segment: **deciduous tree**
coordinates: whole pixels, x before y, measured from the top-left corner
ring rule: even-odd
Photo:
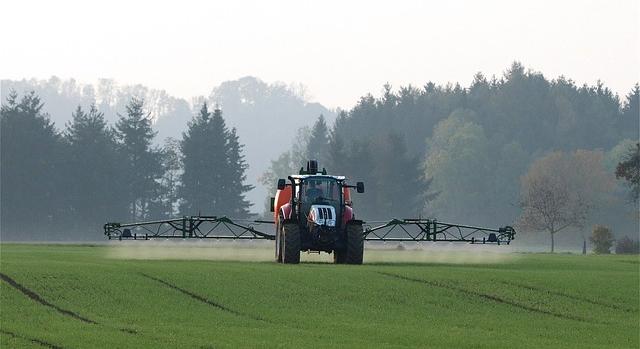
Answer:
[[[636,143],[628,152],[620,163],[616,166],[616,177],[625,180],[630,188],[630,195],[633,202],[637,205],[640,194],[640,143]]]
[[[609,228],[604,226],[598,225],[594,227],[590,240],[593,245],[593,249],[594,253],[599,254],[609,254],[615,240],[613,235]]]
[[[522,211],[519,221],[519,225],[522,229],[537,231],[545,231],[549,233],[551,238],[551,252],[555,251],[555,234],[570,227],[583,228],[590,214],[598,205],[602,203],[613,186],[612,177],[604,169],[602,162],[603,156],[602,152],[579,150],[573,153],[554,152],[535,161],[521,180],[521,199],[520,204]]]

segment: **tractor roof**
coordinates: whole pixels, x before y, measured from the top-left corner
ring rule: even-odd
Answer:
[[[322,174],[318,174],[314,175],[292,175],[291,177],[295,179],[302,180],[313,177],[316,178],[320,177],[325,178],[330,178],[334,179],[338,181],[342,181],[346,180],[346,177],[344,176],[324,175]]]

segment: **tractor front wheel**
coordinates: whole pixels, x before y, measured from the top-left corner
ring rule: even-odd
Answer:
[[[300,261],[300,254],[301,242],[300,231],[298,225],[294,223],[286,223],[280,225],[280,228],[276,238],[276,258],[277,262],[288,264],[298,264]]]
[[[363,262],[364,243],[363,228],[361,224],[348,224],[346,228],[346,249],[338,250],[334,251],[334,262],[337,264],[362,264]]]

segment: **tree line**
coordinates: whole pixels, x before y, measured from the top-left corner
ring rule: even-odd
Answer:
[[[638,108],[640,89],[638,84],[622,99],[601,83],[579,86],[563,76],[550,81],[540,73],[526,69],[517,61],[499,78],[487,78],[478,72],[469,87],[464,88],[458,84],[437,85],[430,82],[421,87],[407,86],[395,90],[386,84],[380,97],[363,96],[351,110],[341,111],[333,125],[328,125],[322,116],[313,127],[300,130],[292,148],[275,159],[261,180],[271,186],[275,179],[298,169],[305,158],[315,158],[332,173],[346,175],[355,180],[364,180],[368,188],[365,194],[353,197],[357,213],[366,220],[413,217],[435,217],[442,220],[489,226],[523,223],[521,216],[526,209],[523,195],[528,171],[541,172],[535,161],[553,154],[566,162],[566,181],[577,181],[575,173],[597,174],[604,182],[594,187],[594,195],[600,194],[603,200],[594,200],[583,206],[582,219],[570,226],[578,230],[595,223],[609,224],[626,233],[637,232],[637,220],[629,207],[623,178],[632,177],[626,169],[618,170],[620,180],[615,179],[616,165],[638,144],[640,115]],[[582,160],[571,162],[575,151]],[[578,163],[588,167],[577,168]]]
[[[1,155],[0,178],[1,230],[4,239],[28,239],[32,238],[59,239],[96,239],[102,224],[108,221],[130,221],[160,219],[177,215],[213,214],[246,217],[249,213],[250,204],[243,196],[252,187],[244,184],[247,166],[236,130],[227,128],[220,109],[216,107],[211,113],[204,102],[200,113],[191,120],[181,140],[168,139],[162,147],[154,146],[152,142],[156,134],[151,127],[151,120],[142,99],[132,98],[114,125],[109,125],[94,104],[87,107],[78,106],[72,114],[72,119],[62,131],[56,129],[44,109],[44,104],[34,92],[26,94],[20,98],[14,90],[8,96],[0,111],[1,129]]]

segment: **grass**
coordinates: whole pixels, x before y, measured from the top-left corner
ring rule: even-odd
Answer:
[[[149,260],[113,259],[108,246],[59,246],[2,244],[0,250],[0,346],[4,348],[25,347],[74,348],[145,348],[168,347],[202,348],[271,347],[327,347],[518,348],[560,347],[565,348],[638,348],[640,328],[640,259],[636,256],[598,256],[522,254],[512,259],[464,264],[426,262],[416,263],[373,262],[362,266],[347,266],[322,263],[305,263],[298,265],[279,265],[274,263],[200,260]]]

